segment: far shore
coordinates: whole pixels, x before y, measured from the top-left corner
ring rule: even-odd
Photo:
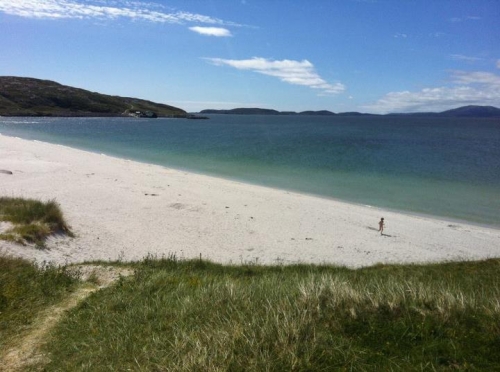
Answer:
[[[43,200],[57,200],[75,234],[75,238],[54,237],[50,239],[46,251],[0,241],[0,253],[22,257],[31,260],[64,264],[95,260],[112,260],[135,261],[150,255],[158,257],[174,255],[178,258],[202,258],[223,263],[293,264],[298,263],[331,264],[352,267],[360,267],[383,263],[420,263],[483,259],[500,256],[500,230],[466,223],[403,213],[221,179],[102,155],[62,146],[0,135],[0,169],[10,172],[0,172],[0,196],[33,198]],[[385,217],[386,225],[383,236],[377,231],[380,217]]]

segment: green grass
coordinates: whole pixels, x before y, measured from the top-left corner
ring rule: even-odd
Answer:
[[[5,346],[14,338],[29,328],[40,311],[59,301],[74,288],[76,280],[69,276],[64,269],[48,266],[40,268],[22,259],[5,257],[0,256],[0,350],[4,350]]]
[[[58,204],[54,201],[43,202],[31,199],[0,197],[0,221],[7,221],[14,225],[11,229],[0,235],[0,239],[12,241],[22,244],[32,243],[41,248],[45,247],[45,240],[49,235],[61,233],[66,235],[73,236],[70,228],[67,224],[60,209]]]
[[[48,371],[99,371],[122,370],[145,371],[323,371],[340,370],[371,371],[402,370],[407,371],[500,370],[500,260],[432,265],[379,266],[357,270],[324,266],[224,266],[204,261],[179,261],[173,258],[155,260],[150,258],[134,265],[137,274],[132,279],[122,280],[116,286],[94,293],[75,309],[59,324],[45,350],[51,357],[51,362],[44,369]]]

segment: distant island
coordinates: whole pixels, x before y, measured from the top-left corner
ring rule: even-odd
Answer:
[[[323,116],[344,115],[342,114],[337,114],[327,110],[313,111],[293,112],[295,111],[279,111],[271,109],[255,108],[234,108],[236,109],[220,110],[212,109],[208,109],[200,111],[200,114],[221,114],[244,115],[316,115]],[[368,115],[370,114],[352,113],[344,113],[351,115]]]
[[[165,117],[186,118],[200,118],[176,107],[140,99],[107,95],[63,85],[53,81],[22,77],[0,76],[0,116],[42,116],[65,117],[120,117],[127,116],[147,118]]]
[[[165,117],[195,119],[209,119],[203,115],[216,114],[249,115],[290,115],[341,116],[381,116],[375,114],[352,112],[335,113],[327,110],[297,112],[293,111],[279,111],[271,109],[255,108],[237,108],[225,110],[205,109],[196,114],[188,113],[184,110],[173,106],[157,103],[142,99],[107,95],[78,88],[63,85],[53,81],[26,77],[0,76],[0,116],[41,116],[64,117],[131,117],[148,118]],[[500,117],[500,109],[492,106],[466,106],[437,113],[432,112],[420,113],[395,113],[384,115],[431,117]]]
[[[200,111],[200,114],[221,114],[244,115],[305,115],[328,116],[391,116],[436,117],[500,117],[500,109],[492,106],[477,106],[469,105],[441,112],[406,113],[394,113],[383,115],[355,112],[351,112],[335,113],[327,110],[295,112],[291,111],[279,111],[271,109],[253,108],[238,108],[226,110],[222,110],[208,109]]]

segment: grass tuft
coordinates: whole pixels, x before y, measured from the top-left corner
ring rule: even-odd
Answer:
[[[14,226],[2,234],[0,234],[0,239],[11,241],[22,244],[32,243],[41,248],[45,247],[45,241],[47,237],[53,234],[65,234],[69,236],[74,236],[70,228],[67,224],[60,209],[58,204],[54,201],[43,202],[31,199],[0,197],[0,221],[11,222]]]

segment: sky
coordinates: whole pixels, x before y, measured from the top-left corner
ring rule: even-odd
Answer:
[[[257,107],[285,111],[328,110],[334,112],[356,111],[374,113],[441,111],[467,105],[487,105],[500,107],[500,0],[489,0],[152,0],[0,0],[0,75],[40,78],[100,93],[145,99],[178,107],[192,113],[205,109],[229,109],[241,107]]]

